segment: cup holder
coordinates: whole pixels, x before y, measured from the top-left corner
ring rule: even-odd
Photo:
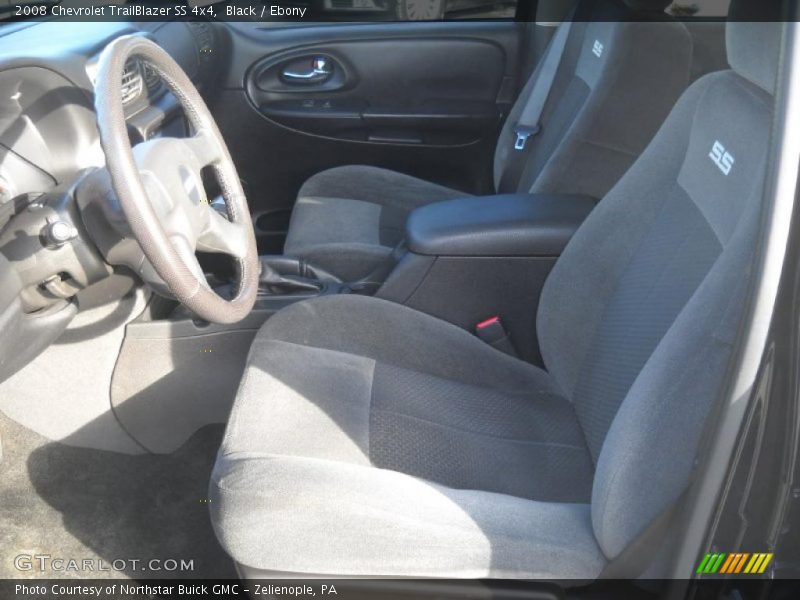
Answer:
[[[291,209],[281,209],[262,213],[256,216],[254,220],[254,226],[258,233],[267,234],[279,234],[284,235],[288,229],[291,215]]]

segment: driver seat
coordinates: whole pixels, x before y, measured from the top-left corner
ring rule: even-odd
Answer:
[[[285,575],[464,577],[594,579],[680,497],[688,484],[709,411],[722,386],[745,302],[757,234],[777,68],[780,23],[729,23],[727,37],[731,69],[698,79],[683,95],[651,144],[576,233],[546,281],[538,311],[538,336],[546,371],[497,351],[468,332],[436,318],[381,299],[349,295],[323,297],[294,304],[271,318],[255,338],[212,476],[212,521],[220,542],[246,577]]]

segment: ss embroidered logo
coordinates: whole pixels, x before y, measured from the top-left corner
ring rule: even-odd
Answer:
[[[721,171],[726,177],[730,172],[735,162],[734,158],[719,141],[715,141],[712,147],[711,151],[708,155]]]
[[[595,41],[593,45],[592,51],[597,57],[601,57],[602,54],[604,49],[604,45],[598,40],[595,40]]]

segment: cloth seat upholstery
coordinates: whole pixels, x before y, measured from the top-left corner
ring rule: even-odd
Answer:
[[[687,89],[646,151],[579,228],[547,279],[538,308],[537,331],[546,371],[496,351],[466,331],[403,306],[375,298],[346,295],[320,298],[295,304],[270,319],[256,337],[211,479],[212,521],[222,546],[242,567],[302,574],[459,577],[594,578],[682,494],[689,483],[709,411],[721,390],[746,301],[760,218],[782,23],[734,23],[728,26],[729,59],[733,69],[705,76]]]

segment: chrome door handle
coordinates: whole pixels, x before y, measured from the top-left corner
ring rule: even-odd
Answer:
[[[327,57],[315,57],[312,61],[312,65],[311,70],[302,72],[292,70],[288,67],[281,72],[281,76],[287,83],[310,84],[321,83],[329,79],[333,72],[333,66]]]

